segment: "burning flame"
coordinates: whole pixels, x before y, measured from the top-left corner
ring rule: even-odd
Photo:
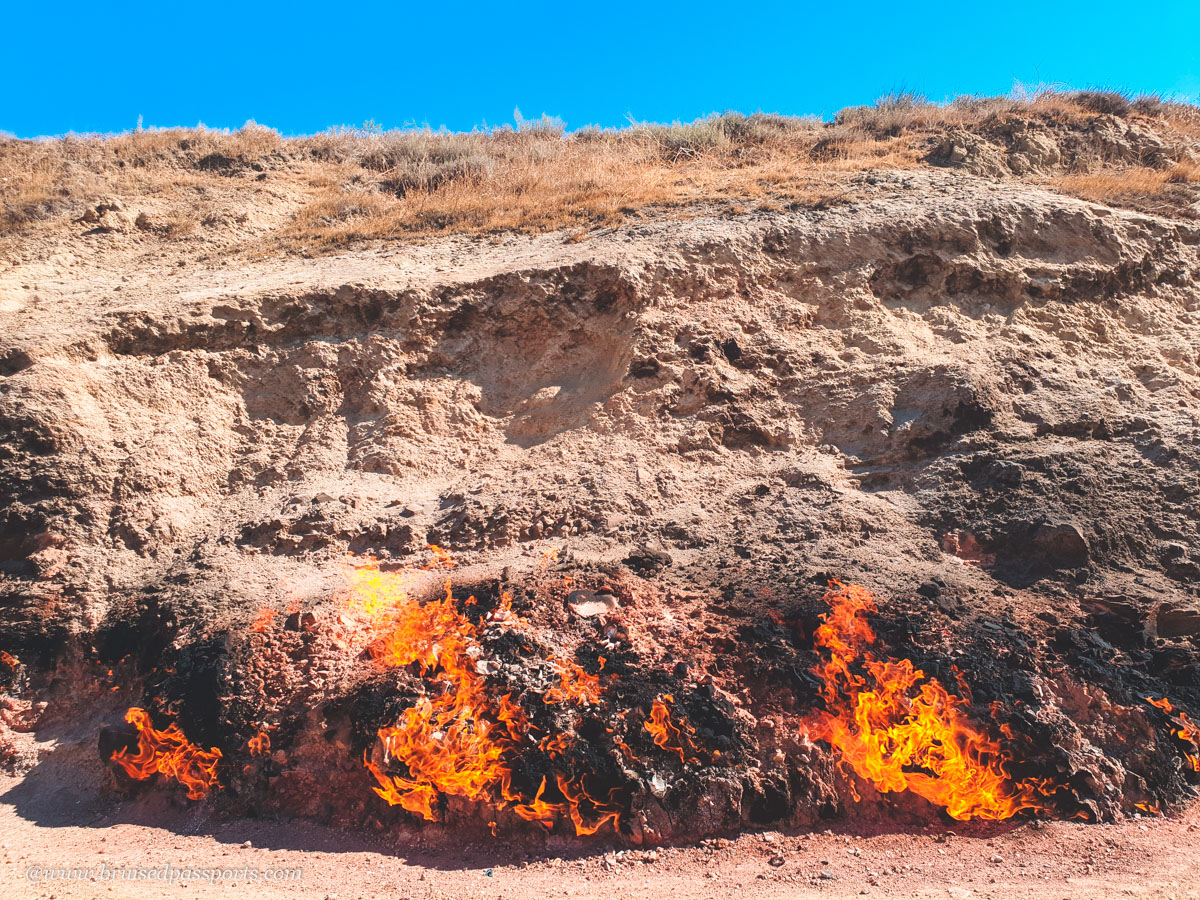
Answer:
[[[556,773],[554,782],[564,802],[546,801],[547,781],[545,777],[532,800],[514,789],[508,757],[533,728],[523,710],[507,693],[497,698],[480,673],[487,671],[476,626],[456,608],[449,577],[440,596],[423,604],[410,597],[406,573],[382,573],[372,561],[350,570],[350,608],[370,617],[375,631],[383,635],[370,647],[375,660],[385,667],[417,666],[431,689],[395,723],[378,731],[384,764],[365,758],[363,763],[376,781],[374,792],[390,805],[398,805],[431,821],[436,820],[434,808],[441,794],[506,805],[522,818],[550,829],[559,817],[570,816],[578,834],[593,834],[609,822],[616,828],[623,807],[610,796],[605,802],[594,798],[585,789],[582,782]],[[561,683],[546,694],[546,702],[596,703],[601,693],[599,678],[566,661],[552,658]],[[491,620],[520,627],[505,594]],[[565,736],[542,740],[552,757],[566,747]],[[436,568],[450,568],[455,564],[446,552],[433,547]],[[393,761],[402,765],[407,774],[391,774],[383,768]]]
[[[251,756],[264,756],[269,753],[271,746],[270,736],[265,731],[261,731],[247,741],[247,748]]]
[[[815,644],[827,652],[827,659],[813,668],[824,681],[825,710],[813,714],[806,723],[811,737],[830,742],[859,776],[873,783],[880,792],[911,791],[943,807],[954,819],[1006,819],[1024,810],[1044,810],[1042,783],[1015,782],[1005,769],[1012,760],[997,741],[973,725],[966,715],[967,701],[948,692],[942,684],[905,660],[879,659],[870,648],[877,637],[864,617],[876,608],[872,593],[860,586],[835,584],[825,599],[832,606],[815,633]]]
[[[379,594],[367,593],[365,607],[374,610],[391,609],[390,630],[373,654],[385,666],[417,665],[441,689],[431,697],[427,696],[406,711],[398,724],[378,731],[386,760],[396,760],[407,766],[409,777],[388,775],[368,760],[367,767],[380,785],[374,791],[391,805],[400,805],[430,821],[435,820],[433,805],[439,792],[477,800],[504,775],[502,736],[509,736],[508,724],[516,724],[508,706],[508,721],[501,728],[488,717],[490,702],[470,651],[478,651],[473,624],[456,610],[448,578],[444,596],[423,605],[409,601],[406,589],[392,585],[387,575],[372,565],[357,570],[363,576],[352,594],[363,596],[366,585],[384,588]]]
[[[512,702],[510,694],[504,694],[499,700],[496,717],[499,722],[504,725],[509,737],[515,742],[519,741],[532,727],[523,709],[518,705]]]
[[[547,780],[544,776],[533,800],[517,803],[511,809],[521,818],[541,825],[549,831],[560,816],[568,815],[574,825],[577,836],[594,835],[607,825],[617,828],[624,808],[617,797],[620,788],[614,788],[606,801],[598,800],[585,789],[583,777],[573,780],[562,774],[555,774],[555,782],[565,802],[549,802],[543,799],[547,788]],[[502,796],[509,801],[519,801],[519,797],[512,793],[507,778],[502,785]]]
[[[556,779],[560,791],[567,801],[571,818],[575,826],[576,834],[581,836],[595,834],[607,824],[612,824],[614,830],[618,827],[622,806],[615,797],[620,788],[615,788],[610,792],[608,801],[600,801],[587,792],[583,784],[584,780],[581,776],[576,782],[570,781],[565,775],[557,774]],[[595,820],[590,822],[586,821],[585,813],[589,813]]]
[[[188,741],[174,722],[161,732],[153,728],[149,715],[144,709],[133,707],[126,712],[125,720],[136,728],[138,733],[138,744],[136,754],[123,748],[113,753],[111,760],[133,779],[145,780],[157,773],[175,779],[187,788],[187,796],[194,800],[204,798],[215,783],[217,766],[223,754],[215,747],[206,751]]]
[[[690,737],[695,731],[686,721],[682,722],[682,728],[674,723],[671,718],[668,703],[674,703],[674,697],[668,694],[656,699],[652,702],[651,716],[644,722],[644,728],[652,737],[656,745],[665,750],[678,753],[682,765],[690,762],[697,763],[702,761],[694,756],[695,747]]]
[[[1147,697],[1147,702],[1166,713],[1172,726],[1172,734],[1176,737],[1191,744],[1193,752],[1184,752],[1184,756],[1193,772],[1200,773],[1200,728],[1185,712],[1177,710],[1167,698],[1155,699]]]
[[[559,734],[545,737],[538,744],[539,749],[552,758],[565,754],[571,747],[573,743],[572,739],[566,734]]]
[[[433,562],[429,564],[426,568],[453,568],[456,564],[450,553],[445,549],[435,545],[427,545],[434,558]]]
[[[528,802],[519,802],[521,797],[511,792],[511,786],[506,775],[506,779],[502,787],[502,794],[506,800],[518,802],[512,808],[517,815],[524,819],[541,825],[548,830],[552,828],[557,818],[564,814],[565,808],[564,804],[547,802],[543,799],[547,785],[547,780],[544,775],[533,800]]]
[[[251,626],[251,631],[257,633],[264,633],[270,629],[277,613],[274,608],[267,606],[260,610]]]
[[[568,702],[580,705],[593,705],[599,702],[602,691],[599,676],[589,674],[576,664],[567,660],[552,657],[551,661],[558,673],[560,680],[560,687],[551,689],[544,694],[544,702],[548,704]]]

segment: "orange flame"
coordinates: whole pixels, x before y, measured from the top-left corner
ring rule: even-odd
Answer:
[[[561,734],[553,736],[548,736],[542,739],[539,743],[539,749],[546,753],[552,758],[563,754],[570,749],[572,742],[571,738],[565,734]]]
[[[409,772],[409,777],[383,775],[372,763],[367,765],[379,783],[376,793],[391,805],[399,805],[431,821],[435,819],[432,808],[437,792],[477,799],[498,782],[505,768],[501,764],[504,748],[491,736],[492,726],[468,708],[456,715],[453,711],[454,700],[444,693],[437,701],[424,700],[407,710],[397,725],[380,730],[379,737],[385,752],[385,758],[395,759],[405,764]]]
[[[207,752],[188,741],[176,724],[172,723],[163,731],[153,729],[149,714],[143,709],[135,707],[127,711],[124,719],[138,730],[138,746],[135,754],[121,748],[110,757],[127,775],[138,780],[145,780],[158,773],[178,781],[187,788],[187,796],[194,800],[204,798],[215,783],[217,765],[222,756],[220,750],[214,747]]]
[[[1172,726],[1172,734],[1176,737],[1191,744],[1193,752],[1184,752],[1184,756],[1193,772],[1200,773],[1200,728],[1185,712],[1177,710],[1167,698],[1155,699],[1147,697],[1146,701],[1166,713]]]
[[[969,722],[965,708],[968,703],[906,660],[880,659],[869,649],[876,636],[864,617],[876,608],[872,593],[860,586],[835,584],[825,599],[831,606],[817,630],[814,643],[828,651],[828,659],[813,668],[822,679],[826,709],[810,716],[807,725],[811,737],[830,742],[856,773],[884,793],[909,790],[942,807],[955,819],[1006,819],[1024,810],[1043,810],[1044,783],[1015,782],[1005,770],[1011,759],[998,742]]]
[[[247,745],[248,750],[251,756],[264,756],[270,751],[271,745],[270,736],[264,731],[260,731],[253,737],[248,740]]]
[[[517,743],[532,727],[523,709],[511,701],[511,694],[505,694],[500,698],[496,715],[497,720],[504,725],[510,739]]]
[[[399,805],[431,821],[436,818],[432,808],[438,793],[456,795],[475,800],[501,779],[503,747],[499,741],[499,728],[487,718],[490,702],[469,650],[478,650],[474,625],[456,610],[448,580],[443,597],[422,605],[408,601],[406,592],[391,595],[392,616],[389,632],[372,653],[384,666],[405,666],[415,663],[442,688],[433,698],[425,697],[404,713],[398,724],[378,731],[386,760],[396,759],[408,768],[409,777],[386,775],[373,763],[366,764],[380,785],[374,791],[391,805]],[[360,583],[355,593],[361,594],[365,583],[388,583],[387,576],[371,566],[360,569],[371,580]],[[505,706],[509,723],[517,727],[509,706]]]
[[[526,803],[518,803],[513,806],[513,811],[519,816],[527,821],[536,822],[548,830],[552,828],[557,818],[565,814],[566,810],[566,804],[551,803],[543,800],[547,785],[547,779],[543,777],[534,799]],[[506,799],[513,800],[520,798],[511,794],[507,781],[503,792]]]
[[[364,757],[365,766],[376,781],[374,792],[390,805],[398,805],[431,821],[436,820],[435,805],[442,795],[509,805],[519,817],[551,828],[558,817],[570,815],[578,834],[591,834],[610,821],[616,826],[622,807],[611,801],[596,801],[578,784],[556,774],[556,782],[566,802],[545,801],[546,778],[531,801],[513,789],[508,754],[533,729],[522,709],[508,694],[496,698],[479,672],[483,649],[475,626],[456,607],[448,577],[442,595],[423,604],[410,597],[404,572],[382,573],[372,561],[351,570],[350,607],[371,617],[382,637],[371,646],[375,660],[386,667],[418,666],[432,690],[403,713],[397,724],[378,730],[383,757],[382,765]],[[580,702],[596,702],[600,694],[599,679],[566,662],[553,659],[560,676],[562,697]],[[510,599],[506,594],[492,620],[522,627],[509,608]],[[455,564],[446,552],[433,547],[436,568],[450,568]],[[393,761],[402,765],[407,774],[391,774],[383,768]],[[550,740],[557,751],[566,746],[565,736]]]
[[[571,661],[551,656],[551,661],[558,673],[560,680],[560,687],[548,689],[543,698],[546,704],[556,704],[564,701],[582,705],[593,705],[598,703],[602,693],[602,689],[599,677],[588,673]]]
[[[678,753],[681,763],[692,762],[697,764],[701,761],[693,755],[687,755],[696,749],[690,737],[695,731],[685,720],[680,728],[672,721],[667,703],[674,703],[674,697],[668,694],[653,701],[651,715],[644,723],[644,728],[652,737],[656,745],[667,751]]]
[[[257,633],[262,633],[269,630],[278,612],[273,608],[268,606],[263,608],[258,614],[251,626],[251,631]]]
[[[425,568],[453,568],[456,564],[449,552],[443,548],[430,544],[426,545],[434,557],[433,561]]]
[[[564,775],[556,773],[556,781],[569,806],[570,815],[578,836],[595,834],[608,823],[617,829],[622,807],[613,797],[619,789],[612,790],[607,801],[600,801],[589,794],[584,786],[584,780],[581,776],[576,783],[572,782]],[[585,809],[595,821],[588,822],[585,817]]]

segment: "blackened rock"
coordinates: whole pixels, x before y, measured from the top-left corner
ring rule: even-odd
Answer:
[[[641,574],[652,574],[669,567],[672,563],[672,557],[665,551],[642,546],[638,548],[622,561],[631,570]]]
[[[115,754],[120,751],[131,753],[136,751],[138,744],[138,731],[132,724],[125,722],[113,725],[107,725],[101,728],[98,739],[98,750],[101,761],[107,765]]]

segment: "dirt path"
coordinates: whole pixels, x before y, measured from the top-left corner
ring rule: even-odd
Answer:
[[[199,808],[189,811],[164,807],[161,795],[115,805],[96,795],[79,796],[72,811],[61,793],[47,792],[41,805],[18,779],[0,780],[3,871],[0,890],[5,897],[71,898],[104,897],[179,897],[456,898],[609,897],[670,896],[678,900],[736,895],[745,898],[861,896],[985,898],[1200,897],[1200,881],[1194,848],[1200,813],[1195,807],[1180,818],[1132,820],[1112,826],[1054,823],[1041,827],[929,829],[862,835],[841,831],[747,834],[733,841],[715,840],[699,846],[617,851],[559,840],[534,853],[497,845],[434,851],[377,834],[356,833],[306,824],[222,819]],[[216,874],[169,878],[170,869],[218,870]],[[91,869],[81,878],[55,869]],[[144,880],[130,881],[138,869],[145,870]]]

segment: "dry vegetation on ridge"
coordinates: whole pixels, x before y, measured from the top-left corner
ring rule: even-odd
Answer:
[[[0,246],[10,258],[24,258],[94,235],[126,235],[131,242],[187,251],[199,259],[290,252],[315,253],[358,242],[430,233],[566,230],[579,233],[641,216],[699,209],[732,214],[755,208],[821,207],[848,201],[856,174],[931,165],[958,167],[985,177],[1023,177],[1063,193],[1106,204],[1187,217],[1200,216],[1200,110],[1191,105],[1110,93],[1082,92],[930,103],[910,95],[892,95],[869,107],[845,108],[831,123],[809,118],[725,113],[682,125],[635,124],[617,131],[588,128],[564,135],[561,124],[547,119],[467,134],[346,129],[289,139],[251,122],[236,132],[197,129],[169,129],[43,140],[0,139]]]

